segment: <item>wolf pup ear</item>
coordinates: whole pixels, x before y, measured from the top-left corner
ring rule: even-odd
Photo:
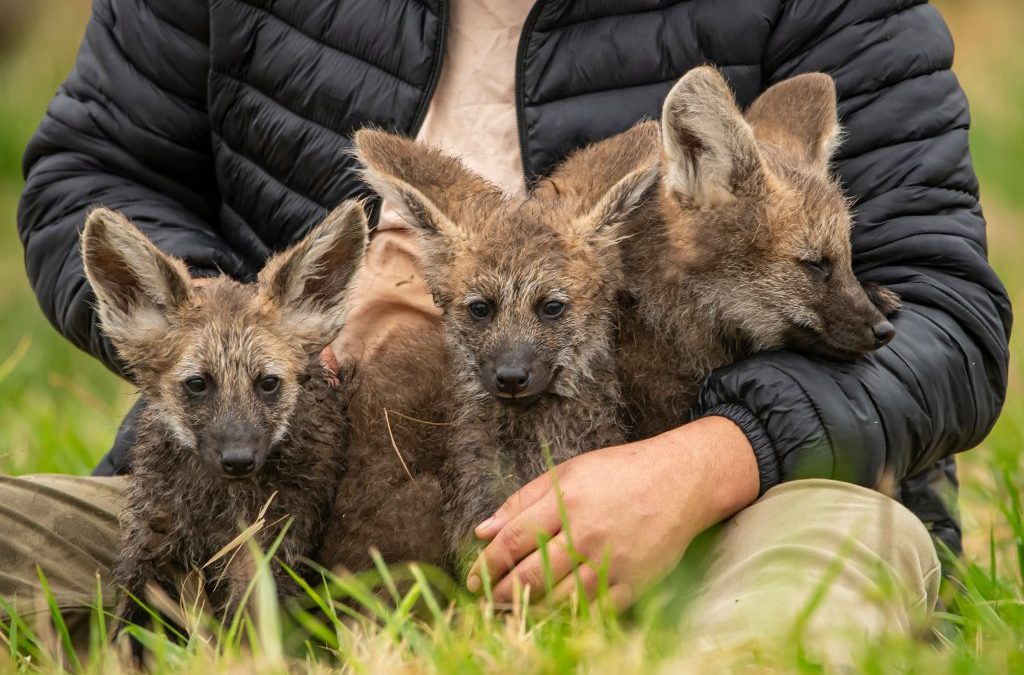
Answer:
[[[363,129],[355,135],[356,153],[364,166],[364,180],[411,225],[426,235],[440,234],[450,238],[458,238],[462,234],[460,220],[464,205],[476,199],[501,199],[501,190],[464,166],[461,161],[434,148],[397,135],[375,130]]]
[[[151,344],[169,329],[175,311],[191,300],[191,278],[184,263],[163,253],[122,213],[99,207],[89,213],[81,238],[82,257],[86,274],[96,298],[101,327],[126,361],[132,361],[131,349],[133,345]]]
[[[575,234],[585,237],[592,242],[599,238],[610,244],[616,243],[625,235],[628,228],[624,227],[630,218],[655,191],[660,173],[656,162],[651,165],[634,171],[623,178],[610,189],[587,214],[578,221],[573,229]]]
[[[347,311],[346,295],[351,282],[363,258],[368,238],[366,216],[359,201],[351,200],[345,202],[331,212],[298,243],[269,260],[259,274],[258,280],[260,299],[280,309],[284,321],[301,335],[308,351],[315,351],[330,343],[341,332]]]
[[[758,140],[772,145],[823,172],[827,172],[829,162],[839,142],[840,130],[838,120],[835,84],[831,77],[823,73],[808,73],[795,76],[769,88],[752,104],[746,116]]]
[[[581,148],[571,153],[546,177],[538,181],[530,191],[531,197],[544,201],[565,201],[567,197],[580,197],[580,212],[585,212],[618,181],[631,172],[656,162],[661,150],[661,127],[657,121],[643,121],[616,135]]]
[[[733,193],[761,176],[762,165],[752,130],[742,116],[731,90],[721,74],[714,67],[702,66],[687,72],[669,92],[662,110],[662,132],[664,179],[671,190],[679,196],[702,205],[717,205],[731,201]]]

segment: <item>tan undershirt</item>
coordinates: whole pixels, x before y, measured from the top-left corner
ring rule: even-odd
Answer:
[[[417,140],[461,158],[465,164],[511,194],[525,191],[515,109],[515,62],[519,36],[534,0],[452,0],[450,7],[444,66]],[[415,235],[386,203],[350,297],[350,314],[343,333],[333,345],[340,360],[367,358],[396,331],[416,330],[439,320],[440,310],[434,305],[419,270]]]

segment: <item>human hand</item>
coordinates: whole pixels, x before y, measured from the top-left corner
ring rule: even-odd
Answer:
[[[693,537],[755,501],[760,486],[756,461],[747,437],[732,421],[721,417],[707,417],[644,441],[597,450],[564,462],[512,495],[492,517],[477,527],[476,536],[489,542],[469,573],[467,585],[474,592],[480,589],[484,564],[493,586],[494,601],[511,603],[517,583],[531,588],[531,598],[541,598],[549,587],[551,600],[561,601],[579,589],[593,598],[600,583],[599,571],[606,564],[610,600],[620,608],[628,606],[642,589],[664,577],[678,564]],[[547,538],[547,573],[537,538]],[[562,497],[568,530],[564,529],[556,485]]]

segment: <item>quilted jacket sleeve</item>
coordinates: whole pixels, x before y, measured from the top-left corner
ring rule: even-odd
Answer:
[[[984,220],[978,201],[978,187],[968,151],[969,106],[950,68],[954,49],[946,26],[935,8],[915,0],[860,0],[844,2],[785,1],[765,55],[765,87],[802,72],[826,71],[836,79],[846,137],[835,164],[857,212],[853,240],[855,272],[863,279],[878,282],[899,292],[905,305],[894,322],[899,333],[891,345],[853,364],[828,363],[784,351],[761,355],[714,372],[702,386],[701,412],[728,416],[746,430],[758,457],[763,491],[781,481],[804,477],[829,477],[875,487],[885,473],[898,480],[929,468],[938,460],[980,443],[996,420],[1005,396],[1011,311],[1006,292],[987,261]]]
[[[211,158],[205,97],[208,62],[206,3],[161,3],[148,0],[97,0],[73,71],[57,93],[23,157],[26,184],[19,208],[18,223],[30,282],[47,317],[66,338],[119,371],[113,350],[98,330],[92,308],[92,294],[84,275],[79,250],[79,233],[90,206],[101,205],[124,210],[162,250],[185,259],[198,276],[220,271],[241,277],[249,272],[248,266],[216,232],[217,196]]]

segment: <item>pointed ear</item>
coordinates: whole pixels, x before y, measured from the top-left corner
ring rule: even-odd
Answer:
[[[623,177],[632,172],[656,162],[660,151],[661,139],[660,125],[654,121],[643,121],[621,133],[584,147],[572,153],[545,178],[536,183],[531,190],[531,196],[542,201],[553,201],[573,197],[579,198],[585,213]]]
[[[260,299],[281,310],[283,321],[299,335],[308,352],[318,350],[330,343],[342,329],[347,311],[346,295],[351,281],[363,258],[367,242],[367,223],[362,204],[351,199],[339,206],[295,245],[270,259],[261,271],[258,278]]]
[[[658,183],[659,167],[657,163],[652,161],[651,165],[637,170],[624,177],[602,196],[596,205],[574,225],[574,233],[583,236],[592,241],[596,238],[601,238],[609,244],[617,243],[628,231],[624,226],[635,213],[655,192]]]
[[[417,227],[426,235],[441,234],[450,237],[459,237],[461,230],[465,205],[475,200],[501,200],[501,190],[464,166],[461,161],[434,148],[403,137],[375,130],[363,129],[355,135],[357,155],[365,168],[364,177],[367,183],[412,226]]]
[[[662,113],[662,138],[665,183],[677,194],[701,204],[712,205],[728,202],[736,191],[760,177],[762,166],[753,133],[737,106],[733,93],[720,73],[709,65],[692,69],[680,79],[667,96]]]
[[[838,121],[835,84],[831,77],[822,73],[809,73],[799,75],[772,86],[755,101],[747,112],[747,119],[752,126],[757,139],[771,144],[793,154],[799,159],[824,172],[828,170],[828,163],[839,141],[840,131]]]
[[[131,347],[148,345],[163,336],[170,327],[176,310],[190,301],[192,292],[190,276],[184,263],[159,251],[139,229],[120,212],[98,207],[88,215],[82,235],[82,257],[86,275],[96,297],[98,313],[102,329],[125,359],[131,360]]]

